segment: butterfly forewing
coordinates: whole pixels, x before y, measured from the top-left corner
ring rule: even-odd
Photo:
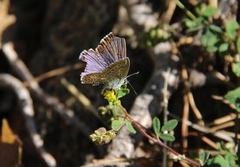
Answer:
[[[96,49],[105,61],[109,63],[109,65],[113,63],[118,61],[119,60],[126,58],[126,44],[125,39],[117,37],[116,37],[111,33],[102,39],[99,45]]]
[[[84,61],[85,62],[87,62],[86,67],[84,73],[85,74],[91,73],[100,72],[107,68],[109,65],[104,61],[103,60],[101,56],[100,57],[99,53],[92,49],[87,50],[89,51],[84,50],[80,55],[80,59]]]
[[[120,60],[117,62],[111,65],[106,69],[102,72],[102,78],[106,78],[106,81],[111,81],[115,79],[115,78],[120,79],[125,79],[128,73],[130,64],[129,58],[124,58],[126,59]]]
[[[108,34],[108,35],[103,38],[98,46],[95,50],[91,49],[87,50],[89,51],[84,50],[80,55],[80,59],[87,63],[86,67],[84,71],[81,75],[81,82],[84,84],[90,84],[94,85],[103,84],[104,89],[108,88],[112,89],[116,89],[120,88],[123,83],[125,83],[126,78],[129,70],[130,64],[130,60],[126,56],[126,43],[125,39],[117,37],[116,37],[111,33]]]
[[[91,74],[87,74],[82,76],[81,79],[81,83],[84,84],[92,84],[93,86],[98,85],[104,81],[106,81],[104,80],[106,79],[101,77],[101,73],[93,73]]]

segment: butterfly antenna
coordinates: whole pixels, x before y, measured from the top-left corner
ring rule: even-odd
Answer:
[[[132,89],[137,96],[138,94],[137,93],[129,81],[128,82],[129,84]]]
[[[135,75],[139,74],[139,70],[138,72],[136,72],[127,76],[126,79],[134,75]]]
[[[137,93],[129,81],[127,81],[132,89],[137,96]],[[136,72],[127,76],[127,78],[131,76],[139,74],[139,70],[138,72]]]

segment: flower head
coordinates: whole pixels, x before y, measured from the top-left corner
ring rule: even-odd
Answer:
[[[114,90],[106,90],[103,95],[106,100],[108,100],[108,102],[114,102],[118,101],[118,99],[116,95]]]

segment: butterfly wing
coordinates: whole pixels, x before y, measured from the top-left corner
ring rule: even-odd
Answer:
[[[85,62],[87,63],[84,71],[82,74],[83,75],[91,73],[94,73],[101,72],[108,67],[108,65],[102,58],[99,54],[99,53],[92,49],[87,50],[89,51],[84,50],[80,55],[79,58],[80,59]]]
[[[130,65],[130,61],[129,58],[126,58],[122,60],[117,61],[119,62],[114,63],[109,66],[104,70],[100,73],[94,73],[83,75],[82,74],[81,81],[84,85],[85,84],[99,85],[100,83],[104,84],[106,83],[110,83],[111,86],[111,82],[115,82],[115,80],[125,80],[129,70]]]
[[[118,79],[126,79],[129,69],[130,66],[130,62],[129,58],[125,58],[125,59],[120,60],[115,63],[112,64],[106,69],[102,72],[102,77],[103,75],[105,79],[106,77],[106,80],[111,81],[115,79],[115,78]]]
[[[104,78],[102,81],[101,77],[101,73],[90,73],[92,74],[81,75],[81,83],[84,84],[92,84],[94,86],[98,85],[104,81]]]
[[[86,84],[90,84],[97,85],[101,83],[103,84],[116,82],[116,80],[125,80],[129,70],[130,62],[128,58],[126,56],[126,43],[125,39],[113,36],[112,32],[111,32],[102,39],[96,50],[90,49],[88,51],[84,50],[80,55],[79,58],[85,62],[87,63],[84,72],[81,73],[81,83]]]
[[[111,32],[100,41],[100,43],[96,49],[97,52],[101,55],[102,59],[104,59],[108,64],[109,65],[118,61],[122,59],[126,58],[126,42],[124,38],[115,37]]]

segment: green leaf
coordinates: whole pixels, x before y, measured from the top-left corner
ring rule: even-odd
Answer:
[[[204,165],[207,161],[210,155],[207,151],[203,151],[200,155],[199,159],[202,165]]]
[[[236,76],[240,77],[240,63],[234,63],[232,67],[232,69]]]
[[[213,45],[214,46],[207,46],[206,49],[208,52],[212,53],[217,51],[218,49],[218,47]]]
[[[237,167],[240,167],[240,144],[238,144],[238,148],[237,152],[238,160],[236,161],[237,165]]]
[[[210,29],[215,32],[219,33],[223,33],[222,29],[218,26],[212,24],[209,26],[209,30]]]
[[[193,20],[187,19],[184,20],[186,26],[189,28],[191,27],[195,27],[196,25],[196,24]]]
[[[153,122],[153,129],[157,137],[159,137],[161,124],[160,125],[160,120],[156,117],[154,117]]]
[[[118,130],[122,127],[123,123],[123,120],[114,120],[113,122],[112,120],[111,127],[114,131],[120,131]]]
[[[131,123],[128,121],[126,123],[126,127],[128,130],[129,131],[134,134],[136,133],[136,131],[133,127]]]
[[[166,141],[170,141],[171,142],[175,140],[175,137],[173,135],[164,133],[161,133],[159,137],[163,140]]]
[[[228,54],[229,50],[229,43],[222,43],[219,47],[218,49],[220,56],[224,56]]]
[[[172,130],[177,126],[178,122],[176,119],[172,119],[174,120],[170,120],[165,123],[162,128],[161,131],[168,131]]]
[[[185,19],[184,21],[185,25],[189,28],[192,28],[198,26],[203,22],[203,18],[201,17],[199,17],[193,20],[189,19]]]
[[[236,44],[238,54],[240,54],[240,38],[238,38]]]
[[[224,157],[229,163],[231,166],[235,166],[237,164],[235,163],[238,158],[237,155],[231,153],[227,153]]]
[[[233,38],[234,40],[237,34],[237,30],[239,27],[238,23],[236,21],[230,20],[232,21],[228,21],[226,24],[226,31],[229,38],[233,40]]]
[[[218,47],[217,49],[217,44],[219,41],[219,39],[216,33],[215,35],[210,29],[206,29],[203,33],[201,37],[201,40],[202,44],[209,52],[213,52],[217,51]]]
[[[117,97],[118,99],[124,96],[125,96],[125,95],[130,93],[130,91],[127,87],[125,83],[124,85],[122,85],[120,89],[119,89],[117,93]]]
[[[225,160],[221,155],[217,155],[213,157],[214,158],[209,159],[207,163],[209,166],[213,166],[214,167],[214,166],[219,167],[226,167],[230,166],[230,165],[227,160]]]
[[[238,88],[237,88],[233,90],[228,92],[224,97],[231,103],[236,106],[236,109],[239,113],[240,111],[240,87]]]
[[[203,26],[201,25],[197,25],[199,26],[189,28],[186,30],[186,34],[187,33],[198,31],[203,29]]]
[[[201,15],[202,11],[203,4],[201,3],[197,3],[196,7],[195,5],[195,10],[198,15]]]
[[[206,6],[206,7],[202,13],[201,15],[207,17],[209,17],[214,16],[217,11],[218,10],[214,7],[209,5],[210,6]]]

